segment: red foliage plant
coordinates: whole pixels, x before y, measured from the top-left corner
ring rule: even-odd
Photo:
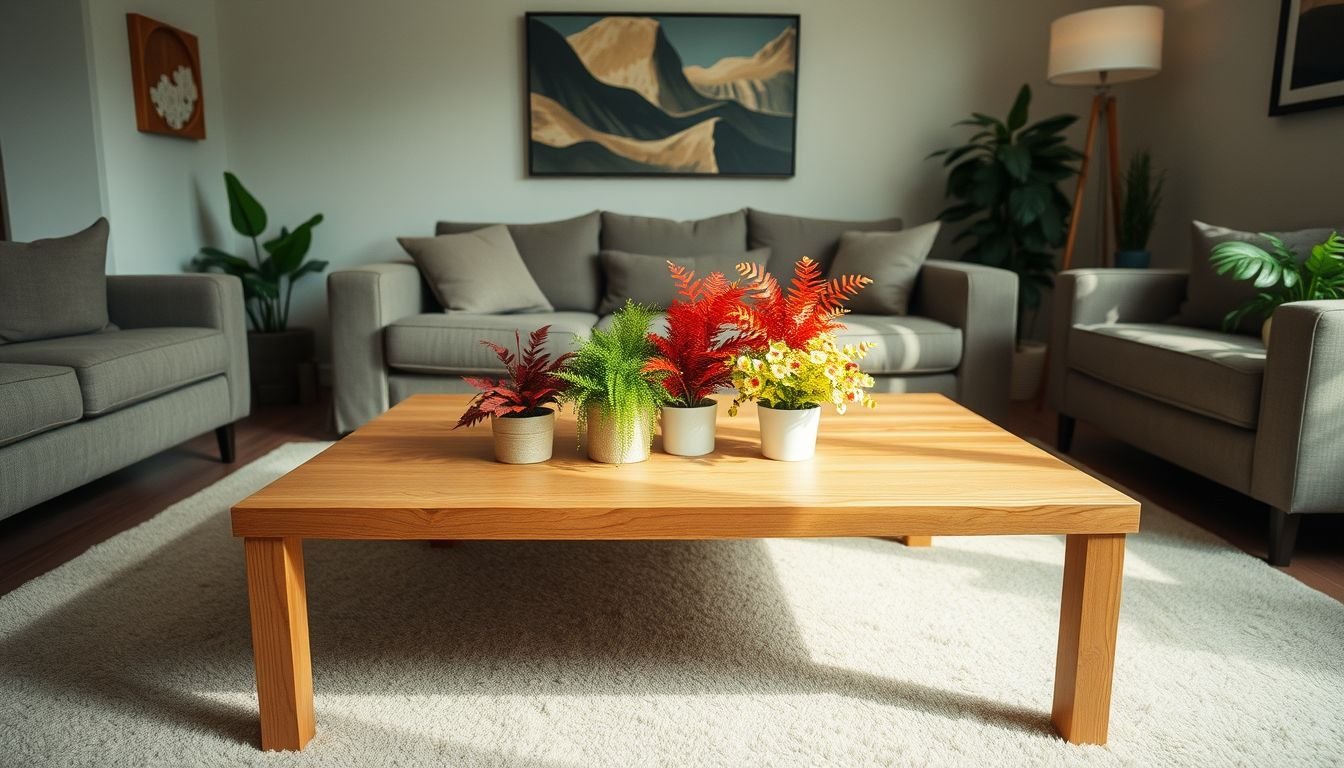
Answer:
[[[466,382],[480,391],[470,404],[455,427],[472,426],[489,417],[526,416],[540,415],[543,406],[556,402],[564,382],[553,376],[573,357],[570,352],[553,359],[543,351],[550,329],[548,325],[539,328],[530,334],[527,349],[522,349],[520,333],[515,329],[516,352],[487,340],[481,340],[482,344],[490,348],[505,366],[508,376],[498,380],[476,377],[462,377]]]
[[[721,273],[715,272],[701,279],[695,279],[695,273],[668,261],[668,266],[680,297],[667,307],[667,335],[649,334],[656,351],[644,370],[666,372],[662,383],[678,405],[692,407],[704,403],[716,390],[731,387],[731,360],[754,341],[751,335],[734,329],[732,318],[748,292],[747,288],[729,280]]]
[[[757,341],[759,346],[780,341],[793,349],[802,349],[810,341],[818,336],[835,332],[844,326],[838,319],[847,312],[843,303],[872,282],[869,277],[858,275],[847,275],[829,280],[822,278],[820,264],[804,256],[795,266],[795,276],[788,290],[782,290],[777,281],[758,264],[744,263],[736,265],[738,273],[751,284],[747,301],[741,302],[731,314],[731,320],[743,334]]]

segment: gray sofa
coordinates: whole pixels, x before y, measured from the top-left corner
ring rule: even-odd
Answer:
[[[418,269],[410,262],[376,264],[334,271],[328,277],[335,416],[338,431],[348,433],[412,394],[467,392],[462,375],[498,375],[502,368],[480,339],[511,345],[515,328],[526,334],[540,325],[552,325],[550,346],[555,353],[572,349],[574,342],[608,320],[597,314],[603,279],[597,254],[604,249],[651,255],[678,256],[769,247],[773,250],[767,268],[778,277],[792,274],[792,263],[807,254],[828,270],[843,231],[900,229],[901,221],[857,222],[814,219],[744,210],[697,222],[679,222],[596,212],[565,221],[508,227],[524,260],[555,312],[493,315],[443,311],[426,287]],[[944,392],[989,418],[1000,418],[1006,409],[1015,325],[1017,282],[1012,272],[962,263],[930,261],[921,268],[907,316],[849,315],[845,340],[870,339],[879,343],[863,366],[875,375],[878,392]],[[437,234],[468,231],[486,224],[439,222]]]
[[[0,345],[0,519],[13,514],[205,432],[216,430],[223,460],[233,460],[233,422],[249,414],[250,400],[242,288],[237,278],[221,275],[108,276],[108,315],[115,328],[103,332]]]

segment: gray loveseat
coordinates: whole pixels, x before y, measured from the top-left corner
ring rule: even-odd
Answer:
[[[771,248],[768,270],[787,281],[798,258],[809,255],[828,270],[843,231],[900,229],[900,219],[869,222],[823,220],[743,210],[691,223],[596,212],[564,221],[508,226],[521,256],[555,311],[523,314],[475,314],[442,311],[412,263],[383,263],[335,271],[328,276],[336,424],[340,433],[350,432],[412,394],[468,392],[461,375],[498,375],[502,368],[480,339],[511,345],[515,328],[527,332],[549,323],[552,351],[567,351],[593,328],[607,321],[596,313],[604,288],[598,253],[603,249],[669,257]],[[1016,275],[1002,269],[934,260],[921,267],[908,316],[849,315],[844,340],[870,339],[879,343],[863,365],[877,378],[877,392],[943,392],[989,418],[999,418],[1006,408],[1015,325]],[[471,231],[487,224],[439,222],[436,235]]]
[[[232,423],[248,414],[250,403],[242,288],[237,278],[221,275],[108,276],[106,309],[115,330],[16,343],[0,343],[0,519],[13,514],[212,429],[216,430],[224,461],[233,459]]]

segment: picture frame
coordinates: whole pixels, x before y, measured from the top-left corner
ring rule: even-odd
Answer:
[[[799,14],[739,13],[530,12],[525,15],[525,94],[527,174],[531,177],[603,177],[792,178],[796,173]]]
[[[1344,58],[1338,54],[1339,39],[1344,39],[1344,0],[1282,0],[1274,65],[1269,114],[1275,116],[1344,105]]]
[[[196,140],[206,139],[204,100],[198,39],[195,35],[162,22],[136,13],[127,13],[127,23],[131,61],[133,96],[138,131]]]

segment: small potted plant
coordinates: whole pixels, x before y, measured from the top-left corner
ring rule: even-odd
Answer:
[[[662,383],[670,398],[661,409],[663,448],[669,455],[700,456],[714,451],[717,402],[710,397],[714,392],[732,386],[731,362],[751,340],[750,336],[732,328],[731,317],[745,297],[747,289],[718,272],[696,280],[693,272],[668,261],[670,273],[677,286],[679,298],[666,308],[666,335],[650,334],[655,353],[645,371],[665,373]]]
[[[609,330],[594,329],[556,376],[566,382],[560,399],[574,405],[580,439],[586,443],[589,458],[597,462],[617,464],[638,463],[648,459],[653,437],[653,423],[660,407],[670,399],[662,381],[664,372],[647,370],[655,349],[649,338],[651,325],[656,312],[651,308],[628,301],[626,305],[615,313]]]
[[[491,419],[496,459],[502,463],[523,464],[545,462],[552,457],[555,411],[545,406],[556,403],[563,383],[556,375],[570,358],[570,352],[553,359],[543,351],[549,334],[549,324],[531,332],[526,350],[522,348],[520,332],[515,331],[515,352],[487,340],[480,342],[491,349],[506,368],[507,377],[496,381],[488,378],[463,377],[467,383],[479,390],[454,428],[473,426],[487,418]]]
[[[1264,344],[1268,347],[1273,310],[1281,304],[1296,301],[1344,299],[1344,237],[1335,231],[1327,240],[1314,246],[1308,258],[1301,260],[1278,238],[1268,234],[1260,234],[1272,246],[1268,251],[1253,243],[1241,241],[1224,242],[1214,247],[1209,258],[1218,275],[1230,274],[1237,280],[1252,280],[1261,293],[1226,315],[1222,324],[1225,331],[1233,332],[1247,318],[1262,318],[1261,334]]]
[[[738,356],[733,367],[732,381],[738,392],[729,413],[735,416],[742,402],[757,401],[763,454],[768,458],[786,461],[808,460],[814,453],[821,404],[832,403],[842,415],[850,404],[876,405],[864,390],[873,386],[873,378],[861,371],[856,361],[865,356],[872,344],[838,346],[833,333],[844,327],[838,320],[846,311],[842,303],[871,282],[868,277],[849,275],[828,281],[822,278],[819,265],[805,256],[795,266],[795,277],[787,293],[781,290],[777,281],[758,265],[740,264],[737,271],[753,285],[749,301],[739,305],[732,315],[737,328],[757,341],[750,351]]]
[[[1153,171],[1150,154],[1146,151],[1135,154],[1131,159],[1123,180],[1124,185],[1117,227],[1117,241],[1118,249],[1115,255],[1115,266],[1126,268],[1148,268],[1152,257],[1147,248],[1161,203],[1166,173]]]

